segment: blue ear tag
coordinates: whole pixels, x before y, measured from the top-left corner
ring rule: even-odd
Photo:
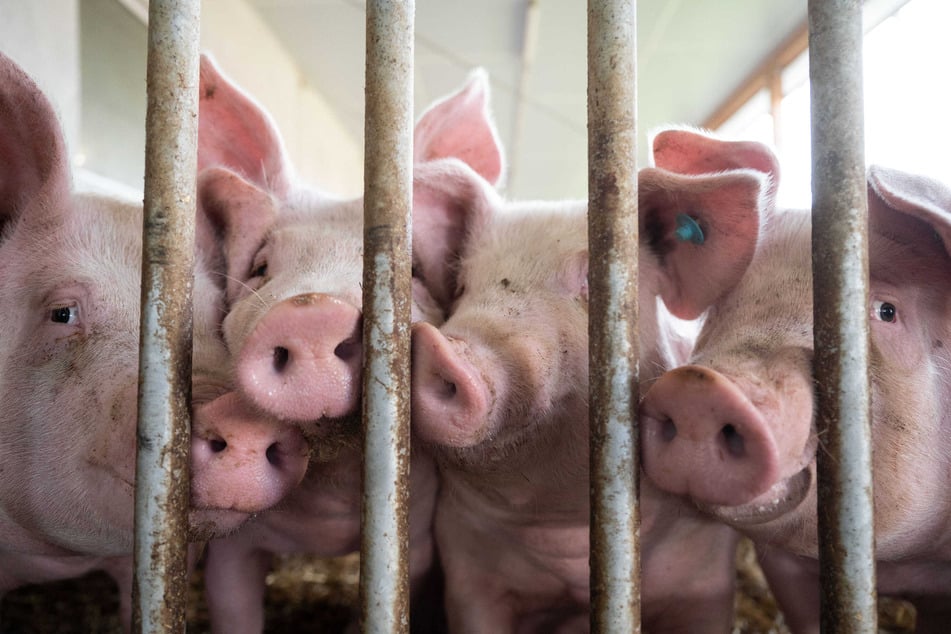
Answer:
[[[703,244],[705,240],[703,232],[699,225],[694,218],[686,214],[681,213],[677,215],[676,219],[677,227],[674,233],[679,241],[688,241],[694,244],[699,245]]]

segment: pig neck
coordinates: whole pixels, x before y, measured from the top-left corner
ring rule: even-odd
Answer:
[[[539,423],[539,433],[494,459],[476,464],[440,461],[444,497],[453,499],[456,505],[490,514],[500,521],[526,522],[530,520],[541,522],[588,523],[588,459],[588,415],[583,402],[553,408],[551,417]]]

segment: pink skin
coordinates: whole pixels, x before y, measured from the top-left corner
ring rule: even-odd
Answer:
[[[361,455],[358,436],[361,382],[363,199],[339,200],[296,182],[280,136],[266,112],[204,57],[201,68],[199,200],[222,244],[221,261],[227,276],[227,315],[223,321],[223,334],[235,366],[239,393],[260,412],[300,427],[312,443],[312,460],[302,485],[275,511],[264,514],[232,536],[209,543],[205,576],[213,629],[224,632],[258,632],[263,626],[262,594],[264,577],[274,554],[295,552],[337,557],[359,548]],[[474,154],[469,148],[496,132],[476,115],[484,109],[485,76],[477,73],[467,86],[428,109],[416,126],[414,191],[418,205],[441,204],[456,194],[447,184],[484,177],[497,180],[502,170],[501,158]],[[431,531],[433,508],[438,482],[432,458],[415,448],[411,459],[410,568],[415,618],[435,555]],[[440,322],[441,308],[418,277],[414,277],[412,319]]]
[[[662,377],[645,397],[642,407],[646,475],[661,489],[691,498],[714,516],[737,527],[755,540],[763,568],[794,632],[818,631],[818,584],[815,473],[816,439],[811,375],[812,335],[811,233],[808,213],[787,212],[770,218],[748,271],[710,310],[688,367]],[[869,172],[869,248],[873,466],[878,592],[910,598],[918,609],[918,631],[945,631],[951,603],[946,592],[951,580],[951,510],[943,499],[951,474],[943,447],[944,427],[951,421],[950,356],[946,342],[951,334],[951,304],[945,290],[951,286],[951,190],[928,179],[874,167]],[[737,451],[724,450],[724,430],[729,426],[730,443]],[[694,379],[699,371],[716,378],[712,382]],[[690,470],[680,461],[690,454]]]
[[[55,580],[102,568],[115,576],[119,585],[123,623],[129,626],[138,367],[142,205],[112,193],[73,193],[63,137],[51,107],[34,83],[8,58],[0,54],[0,221],[3,227],[0,274],[0,366],[2,405],[0,412],[0,594],[24,584]],[[245,484],[248,497],[236,514],[225,490],[231,485],[197,461],[194,476],[203,485],[190,516],[192,528],[208,535],[229,529],[250,513],[264,509],[253,500],[260,485],[271,497],[258,502],[269,503],[291,487],[267,478]],[[195,295],[196,332],[213,331],[221,314],[214,309],[221,292],[214,289]],[[202,367],[207,346],[196,339],[195,367]],[[207,276],[200,264],[196,270],[196,288],[206,288]],[[243,447],[253,439],[241,433],[231,439],[232,448]],[[201,392],[206,379],[199,370],[194,376],[196,391]]]
[[[442,479],[435,520],[436,539],[446,579],[446,608],[450,631],[509,632],[587,631],[589,620],[587,349],[587,266],[586,209],[582,203],[506,203],[487,184],[460,183],[456,204],[417,206],[414,212],[414,255],[433,296],[443,301],[449,317],[441,327],[419,323],[413,327],[413,430],[435,453]],[[655,310],[657,294],[686,311],[696,309],[680,290],[692,266],[705,271],[706,280],[687,279],[686,287],[703,289],[713,280],[734,284],[755,246],[756,218],[768,181],[753,169],[733,169],[710,177],[650,168],[639,174],[641,218],[640,304],[641,376],[645,383],[674,363],[678,347]],[[643,492],[643,616],[646,626],[662,631],[729,631],[732,621],[734,531],[702,517],[685,505],[648,487]],[[673,237],[678,213],[691,213],[704,229],[709,247],[682,242]],[[722,231],[728,220],[753,217],[752,232]],[[683,609],[687,596],[698,609]]]

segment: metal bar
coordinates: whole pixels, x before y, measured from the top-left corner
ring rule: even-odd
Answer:
[[[414,0],[377,0],[367,2],[364,237],[363,307],[364,367],[363,392],[364,452],[360,589],[361,625],[363,633],[408,632],[408,516],[410,444],[409,434],[411,274],[410,245],[412,194],[413,70]]]
[[[636,407],[638,401],[637,266],[638,227],[637,218],[636,137],[636,0],[590,0],[588,4],[588,72],[589,250],[589,336],[591,455],[592,490],[590,543],[591,577],[591,623],[593,632],[640,632],[640,558],[638,538],[640,520],[637,493],[639,464]]]
[[[145,187],[141,316],[137,470],[135,498],[135,531],[133,605],[133,632],[170,632],[185,630],[187,512],[189,499],[188,457],[190,418],[194,222],[196,194],[199,54],[199,0],[151,0],[149,10]]]
[[[817,405],[817,431],[822,444],[817,461],[819,554],[821,591],[821,631],[842,633],[877,632],[870,421],[871,392],[867,371],[869,358],[868,299],[867,196],[864,160],[864,121],[862,87],[862,0],[809,0],[809,9],[812,146],[814,322],[814,365]]]

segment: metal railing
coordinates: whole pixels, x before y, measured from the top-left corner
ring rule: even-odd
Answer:
[[[876,631],[868,420],[865,195],[861,90],[861,3],[857,0],[810,0],[809,5],[813,111],[816,382],[825,455],[820,454],[820,521],[824,628],[830,631]],[[184,631],[188,421],[190,386],[191,283],[194,235],[199,3],[195,0],[151,0],[149,12],[148,114],[140,392],[136,498],[134,630],[151,632]],[[592,516],[591,549],[592,630],[599,632],[631,632],[640,630],[638,457],[635,411],[638,397],[636,115],[636,0],[590,0],[588,29],[590,326]],[[362,629],[373,632],[408,632],[408,551],[410,236],[412,193],[413,0],[367,2],[365,258],[364,262],[365,456],[360,606]]]

